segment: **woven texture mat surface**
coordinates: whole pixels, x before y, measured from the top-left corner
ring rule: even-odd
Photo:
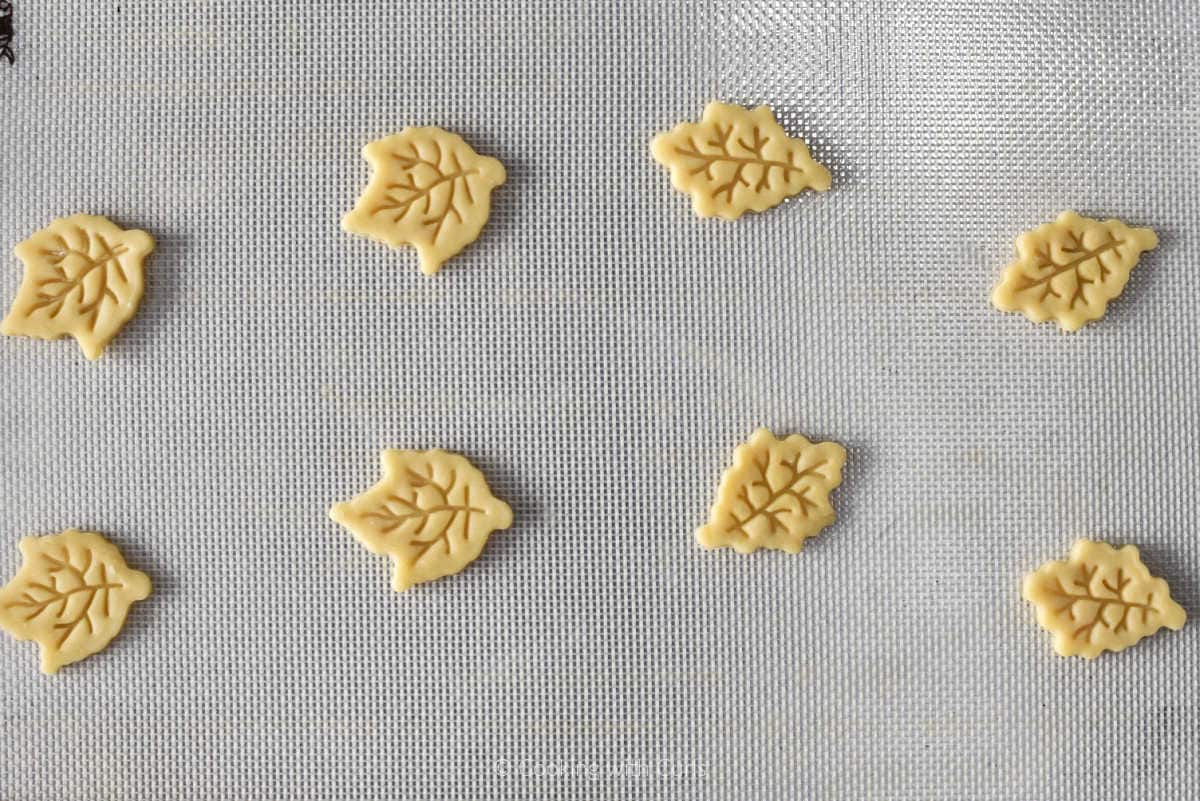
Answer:
[[[0,303],[12,300],[21,271],[8,249],[58,215],[91,211],[156,236],[143,307],[98,364],[86,363],[73,342],[0,339],[0,574],[17,570],[19,537],[77,526],[106,532],[156,584],[110,649],[51,678],[40,676],[33,644],[0,640],[0,797],[7,799],[788,799],[1194,799],[1198,780],[1200,625],[1091,662],[1058,659],[1019,593],[1021,576],[1083,536],[1137,545],[1186,610],[1200,615],[1200,551],[1196,529],[1200,219],[1199,5],[1187,2],[990,3],[646,2],[84,2],[16,0],[15,67],[0,63]],[[478,465],[517,518],[463,574],[399,595],[389,590],[389,567],[328,520],[325,510],[377,481],[379,449],[390,446],[458,449]],[[417,273],[416,259],[338,230],[369,174],[359,148],[408,124],[441,124],[509,168],[481,239],[431,279]],[[834,189],[734,223],[698,220],[649,155],[649,139],[717,99],[770,106],[834,173]],[[837,521],[799,554],[702,552],[693,541],[734,447],[759,426],[844,442],[850,453]],[[1156,228],[1161,239],[1102,322],[1072,336],[991,309],[987,297],[1019,234],[1067,209]]]

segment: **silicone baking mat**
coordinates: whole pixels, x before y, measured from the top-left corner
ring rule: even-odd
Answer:
[[[77,526],[106,532],[156,587],[109,649],[50,678],[38,674],[35,646],[0,638],[0,798],[25,800],[200,799],[1194,799],[1200,775],[1200,629],[1195,622],[1092,662],[1057,657],[1018,591],[1022,575],[1084,537],[1136,543],[1185,609],[1200,615],[1200,548],[1196,541],[1198,338],[1200,5],[1190,2],[484,2],[192,2],[15,0],[14,66],[0,62],[0,243],[8,249],[56,216],[86,210],[156,236],[143,307],[98,363],[86,363],[73,342],[0,338],[0,575],[17,570],[19,537]],[[388,566],[327,519],[327,507],[374,484],[384,446],[454,448],[478,464],[516,519],[463,574],[397,595]],[[442,124],[509,168],[481,239],[432,278],[418,274],[415,258],[338,230],[369,174],[360,147],[407,124]],[[649,139],[717,99],[770,106],[834,173],[834,189],[732,223],[698,219],[649,154]],[[700,551],[694,540],[734,447],[760,426],[846,443],[850,456],[835,523],[797,555]],[[1156,228],[1161,238],[1103,321],[1071,336],[991,309],[987,297],[1019,234],[1067,209]],[[4,254],[0,304],[15,295],[21,264]]]

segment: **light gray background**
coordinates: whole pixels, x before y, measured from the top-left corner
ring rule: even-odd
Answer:
[[[1021,576],[1083,536],[1135,543],[1188,611],[1200,615],[1200,549],[1196,540],[1197,356],[1199,6],[1193,2],[985,3],[655,2],[93,2],[16,0],[16,67],[0,64],[0,238],[4,251],[60,214],[96,212],[157,237],[143,308],[98,364],[86,363],[73,341],[0,340],[0,572],[16,571],[18,537],[80,525],[108,533],[156,586],[110,649],[49,679],[38,674],[35,645],[0,638],[0,797],[7,799],[482,799],[501,798],[810,799],[1194,799],[1200,774],[1200,625],[1091,662],[1058,659],[1018,593]],[[399,595],[389,589],[390,568],[326,518],[327,507],[372,485],[383,446],[456,448],[478,464],[517,518],[464,574]],[[337,225],[369,177],[360,146],[409,124],[443,124],[509,167],[484,236],[433,279],[418,274],[415,255],[342,234]],[[716,99],[769,104],[835,173],[834,189],[734,223],[698,220],[649,155],[648,139]],[[835,524],[798,555],[703,553],[693,542],[733,448],[760,425],[844,442],[851,452]],[[1068,208],[1154,227],[1162,238],[1103,321],[1074,336],[993,310],[986,299],[1019,234]],[[0,303],[11,302],[22,268],[4,255]]]

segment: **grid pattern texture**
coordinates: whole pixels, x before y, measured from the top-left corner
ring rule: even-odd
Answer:
[[[0,65],[0,240],[4,251],[58,215],[93,212],[156,236],[143,308],[97,364],[86,363],[72,341],[0,340],[0,576],[16,571],[18,537],[76,526],[106,532],[156,584],[110,649],[49,679],[38,674],[33,645],[0,639],[0,797],[16,799],[743,799],[1193,799],[1200,776],[1200,629],[1194,624],[1092,662],[1058,659],[1019,594],[1020,577],[1082,536],[1136,544],[1185,609],[1200,614],[1200,548],[1196,537],[1200,186],[1200,5],[1182,0],[843,3],[766,0],[195,2],[16,0],[16,66]],[[389,568],[326,518],[326,509],[376,482],[380,448],[458,449],[479,466],[516,518],[463,574],[398,595],[389,590]],[[368,179],[360,147],[407,124],[441,124],[509,169],[481,239],[431,279],[417,273],[415,256],[342,234],[337,223]],[[835,188],[735,222],[698,220],[648,152],[649,139],[715,99],[769,105],[833,172]],[[797,555],[702,552],[693,542],[733,448],[758,426],[843,442],[851,452],[835,523]],[[986,300],[1017,235],[1068,208],[1156,228],[1161,239],[1102,322],[1072,336],[993,310]],[[0,303],[15,295],[21,265],[5,256]]]

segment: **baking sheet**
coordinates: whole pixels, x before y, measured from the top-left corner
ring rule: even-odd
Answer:
[[[49,679],[37,673],[34,645],[0,639],[0,797],[19,799],[755,798],[760,799],[1193,799],[1200,775],[1196,624],[1093,662],[1058,659],[1019,594],[1020,576],[1084,536],[1135,543],[1187,611],[1200,610],[1196,529],[1198,114],[1200,7],[1188,2],[859,3],[754,1],[293,3],[16,1],[15,65],[0,64],[0,240],[4,251],[58,215],[92,211],[156,236],[143,307],[99,363],[87,364],[72,341],[0,340],[0,572],[17,570],[19,536],[77,526],[106,532],[156,584],[110,649]],[[389,590],[389,568],[326,518],[326,509],[377,481],[379,449],[450,447],[477,463],[517,518],[462,575],[398,595]],[[418,274],[415,259],[337,229],[368,177],[360,146],[408,124],[445,125],[509,168],[483,237],[432,279]],[[649,155],[648,139],[716,99],[769,105],[834,173],[834,189],[734,223],[698,220]],[[758,426],[843,441],[851,452],[836,522],[799,555],[704,553],[693,542],[733,448]],[[1069,208],[1156,228],[1161,238],[1103,322],[1071,336],[991,309],[986,298],[1019,233]],[[5,256],[0,303],[15,295],[21,265]]]

